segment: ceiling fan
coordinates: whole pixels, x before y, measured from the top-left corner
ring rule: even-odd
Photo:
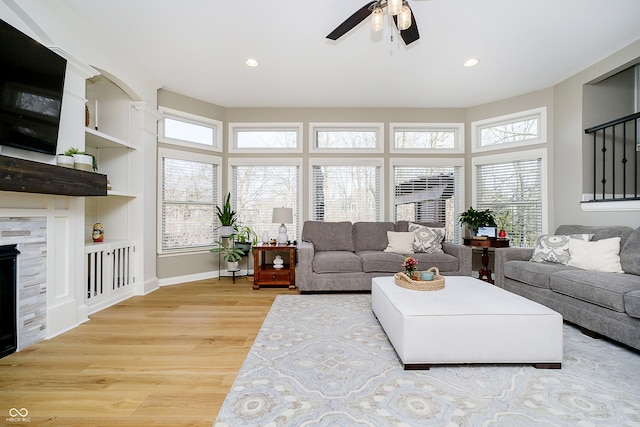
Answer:
[[[382,10],[387,7],[402,38],[405,44],[409,45],[419,39],[419,34],[413,13],[406,0],[377,0],[368,3],[354,13],[329,34],[327,38],[332,40],[336,40],[341,37],[371,15],[372,17],[372,31],[378,31],[382,29]]]

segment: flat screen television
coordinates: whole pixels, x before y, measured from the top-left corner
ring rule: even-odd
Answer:
[[[0,19],[0,145],[49,154],[56,154],[66,67],[66,59],[29,37],[4,21]]]

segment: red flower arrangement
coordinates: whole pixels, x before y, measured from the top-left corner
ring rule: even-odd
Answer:
[[[404,268],[406,272],[407,276],[412,277],[413,273],[416,269],[419,262],[415,259],[410,257],[407,257],[404,261],[402,265]]]

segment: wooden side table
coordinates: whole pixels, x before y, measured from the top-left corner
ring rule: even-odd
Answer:
[[[256,290],[263,286],[271,286],[276,287],[287,286],[291,289],[295,289],[296,246],[290,245],[271,245],[267,246],[253,246],[254,266],[254,280],[253,289]],[[282,268],[274,268],[273,264],[266,263],[266,258],[268,253],[272,253],[274,257],[279,254],[283,257],[285,263]]]
[[[479,276],[478,278],[492,284],[494,283],[491,277],[492,272],[488,268],[488,263],[489,257],[488,252],[488,248],[498,248],[509,247],[509,239],[505,238],[492,238],[482,239],[464,238],[464,245],[469,246],[482,248],[482,256],[481,258],[482,266],[479,272]]]

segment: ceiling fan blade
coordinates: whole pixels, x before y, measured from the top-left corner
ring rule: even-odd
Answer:
[[[418,29],[412,9],[409,7],[411,14],[411,23],[410,27],[405,30],[400,30],[400,34],[406,46],[416,41],[420,38]],[[397,29],[397,16],[393,16],[394,22]]]
[[[348,18],[329,34],[326,38],[333,40],[336,40],[341,37],[369,16],[372,11],[368,8],[372,5],[376,3],[376,1],[371,1],[364,6],[353,14]]]

